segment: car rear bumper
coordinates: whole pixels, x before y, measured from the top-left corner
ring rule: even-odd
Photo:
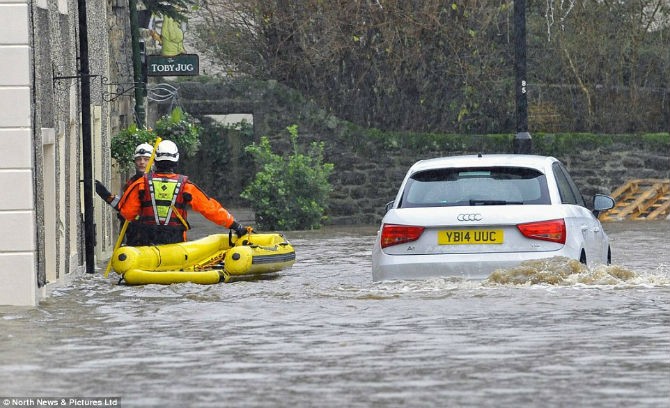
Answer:
[[[377,247],[373,250],[372,273],[373,281],[390,280],[405,280],[424,279],[434,277],[454,277],[475,280],[482,280],[488,278],[491,273],[498,269],[505,269],[514,267],[527,260],[550,258],[556,256],[562,256],[578,260],[578,254],[574,254],[568,247],[556,251],[477,254],[408,255],[387,255]]]

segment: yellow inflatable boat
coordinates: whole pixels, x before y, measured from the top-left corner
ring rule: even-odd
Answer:
[[[187,242],[154,246],[126,246],[118,248],[113,254],[112,267],[128,285],[157,284],[166,284],[190,282],[201,284],[213,284],[221,282],[227,282],[236,277],[250,277],[279,271],[291,267],[295,261],[295,250],[282,234],[274,233],[253,233],[242,237],[233,242],[233,236],[226,234],[215,234],[196,240]]]

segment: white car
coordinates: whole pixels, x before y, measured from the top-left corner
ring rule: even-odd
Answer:
[[[578,260],[590,267],[600,264],[609,264],[611,260],[609,240],[597,217],[599,212],[612,208],[615,202],[610,196],[595,194],[592,209],[587,209],[583,197],[562,163],[553,157],[511,154],[480,155],[439,158],[419,161],[408,170],[394,201],[389,203],[372,251],[372,276],[374,281],[389,280],[422,279],[432,277],[460,277],[468,279],[486,279],[495,269],[515,267],[523,261],[561,256]]]

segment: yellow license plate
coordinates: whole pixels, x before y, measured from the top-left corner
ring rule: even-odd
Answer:
[[[503,230],[497,230],[472,229],[468,230],[444,230],[438,231],[438,245],[461,245],[484,244],[502,244],[504,241],[504,234]]]

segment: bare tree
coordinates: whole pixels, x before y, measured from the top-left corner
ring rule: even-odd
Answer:
[[[358,0],[336,1],[308,0],[210,0],[203,4],[203,23],[197,27],[200,50],[226,68],[228,75],[246,75],[262,79],[275,79],[300,91],[312,100],[341,117],[366,126],[384,129],[450,132],[506,132],[514,130],[513,58],[511,0],[465,0],[446,2],[439,0]],[[548,106],[558,119],[557,130],[589,130],[622,131],[658,128],[658,123],[670,123],[670,116],[659,95],[667,92],[669,63],[667,41],[670,13],[668,0],[548,0],[529,2],[529,106]]]
[[[561,22],[547,39],[543,58],[536,59],[536,64],[555,64],[560,61],[561,71],[536,71],[539,82],[558,84],[566,91],[572,84],[579,93],[564,92],[562,97],[554,93],[556,105],[563,107],[564,117],[581,117],[583,122],[569,125],[569,129],[584,130],[633,131],[652,128],[660,129],[663,125],[663,115],[669,115],[667,106],[663,106],[663,92],[667,93],[670,68],[667,46],[670,23],[670,3],[666,0],[631,0],[624,2],[615,1],[583,0],[575,3],[568,14],[562,14]]]

